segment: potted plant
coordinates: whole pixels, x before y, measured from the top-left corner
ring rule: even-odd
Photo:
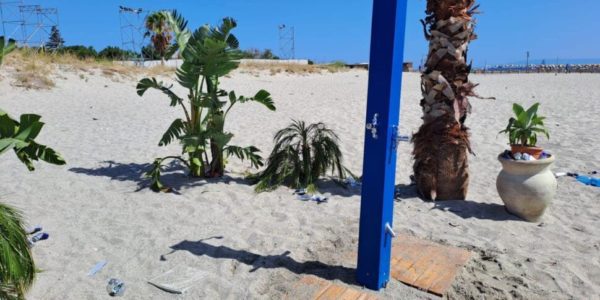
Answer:
[[[511,147],[511,151],[506,151],[497,157],[502,165],[502,170],[497,179],[497,190],[508,211],[530,222],[538,221],[552,201],[556,192],[557,184],[555,177],[550,168],[555,160],[554,156],[547,153],[537,146],[537,134],[542,133],[549,139],[549,134],[543,123],[544,118],[537,115],[539,104],[538,102],[526,110],[518,104],[513,104],[513,110],[515,117],[510,118],[506,129],[500,132],[508,134]]]

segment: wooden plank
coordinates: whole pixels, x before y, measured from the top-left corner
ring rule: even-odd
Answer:
[[[355,300],[359,299],[366,300],[374,300],[378,298],[376,296],[363,291],[357,290],[349,286],[341,284],[336,284],[313,275],[306,276],[303,276],[294,286],[292,290],[286,299],[308,299],[321,300],[332,299]]]
[[[321,300],[335,300],[339,298],[345,291],[348,288],[338,285],[332,284],[318,297],[314,299]]]
[[[443,296],[451,285],[462,266],[467,262],[471,255],[469,251],[463,249],[441,245],[428,241],[423,240],[404,234],[400,234],[395,242],[392,252],[392,260],[391,273],[392,277],[404,283],[440,296]]]

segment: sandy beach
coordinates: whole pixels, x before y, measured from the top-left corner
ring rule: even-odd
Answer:
[[[312,275],[360,289],[354,281],[355,256],[357,251],[360,189],[344,189],[330,181],[322,181],[321,190],[330,200],[321,204],[296,200],[290,189],[282,187],[272,192],[257,194],[244,178],[250,165],[230,158],[225,178],[214,180],[189,179],[180,165],[170,165],[163,181],[175,188],[176,194],[153,193],[143,175],[155,157],[181,153],[178,144],[158,148],[158,141],[170,122],[182,114],[161,93],[149,92],[142,98],[135,94],[137,78],[59,70],[53,76],[56,86],[49,90],[28,90],[14,86],[10,67],[5,69],[0,84],[0,106],[14,116],[28,112],[41,114],[46,125],[39,141],[58,149],[68,162],[64,168],[40,163],[32,174],[11,155],[0,156],[0,199],[21,209],[30,225],[41,224],[51,237],[32,248],[39,273],[28,299],[109,299],[105,286],[109,278],[119,278],[126,283],[125,299],[301,299],[291,291],[303,275]],[[470,250],[475,254],[459,275],[446,298],[455,299],[600,299],[600,188],[585,186],[570,178],[559,178],[556,198],[540,223],[527,223],[507,213],[496,190],[495,181],[501,167],[496,157],[508,146],[506,137],[497,133],[505,127],[515,101],[527,106],[540,101],[540,114],[545,115],[552,139],[539,142],[557,157],[554,171],[586,172],[600,170],[600,148],[598,141],[600,106],[600,74],[507,74],[503,75],[473,75],[471,80],[479,85],[477,93],[497,100],[472,99],[473,113],[466,123],[471,129],[474,156],[470,157],[471,183],[467,201],[426,202],[418,198],[408,179],[412,172],[411,143],[399,145],[396,179],[401,191],[395,205],[394,226],[397,231],[429,240]],[[237,71],[223,82],[223,88],[249,95],[262,88],[272,93],[278,111],[269,112],[257,104],[236,105],[225,127],[235,134],[233,144],[258,146],[265,158],[271,151],[273,134],[294,119],[325,122],[339,134],[346,165],[356,174],[361,174],[368,72],[360,71],[314,74],[275,74]],[[419,73],[404,73],[402,94],[401,133],[409,136],[421,123]],[[195,271],[196,281],[183,295],[171,295],[147,283],[148,279],[182,266]],[[438,298],[393,280],[377,295],[383,299],[434,299]],[[94,276],[87,276],[88,270],[104,259],[108,264]]]

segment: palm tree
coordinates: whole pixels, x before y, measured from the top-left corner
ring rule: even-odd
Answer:
[[[259,173],[249,177],[258,183],[255,190],[259,192],[276,188],[281,185],[287,185],[293,188],[306,188],[311,192],[316,191],[316,184],[319,177],[325,174],[330,170],[342,179],[348,171],[342,164],[342,154],[338,145],[339,137],[322,123],[317,123],[308,125],[303,121],[294,121],[289,126],[277,132],[274,138],[275,145],[269,157],[266,169]]]
[[[23,228],[22,215],[15,209],[0,202],[0,299],[24,299],[24,295],[26,291],[32,284],[34,280],[36,271],[34,261],[30,251],[26,233]]]
[[[171,33],[172,30],[169,24],[166,12],[160,11],[148,15],[145,21],[145,26],[147,30],[144,36],[146,37],[150,37],[154,48],[157,52],[161,58],[161,64],[163,64],[164,66],[165,58],[167,55],[173,37]]]
[[[419,193],[428,200],[436,200],[465,199],[467,193],[469,177],[468,170],[468,155],[470,151],[469,134],[465,122],[470,106],[467,97],[474,96],[473,89],[476,86],[467,79],[472,67],[467,62],[467,51],[470,40],[475,40],[473,15],[476,11],[475,0],[427,0],[427,17],[422,22],[425,29],[426,38],[429,42],[429,52],[422,78],[422,94],[424,98],[420,102],[423,112],[423,124],[413,138],[414,147],[413,151],[415,179]]]

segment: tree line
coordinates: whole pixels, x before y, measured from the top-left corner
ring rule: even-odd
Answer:
[[[98,52],[93,46],[75,45],[65,46],[65,41],[62,37],[59,29],[55,26],[52,27],[48,42],[44,46],[44,50],[57,53],[66,53],[74,55],[81,59],[96,59],[119,60],[141,59],[146,60],[161,60],[165,59],[178,58],[178,53],[170,52],[165,50],[172,42],[171,38],[166,39],[167,45],[162,45],[166,42],[154,36],[160,36],[165,33],[156,33],[156,30],[151,30],[154,24],[147,24],[148,31],[145,35],[151,37],[150,43],[142,47],[140,52],[125,49],[115,46],[108,46]],[[266,49],[262,50],[254,48],[240,51],[242,58],[249,59],[280,59],[275,55],[271,49]]]

